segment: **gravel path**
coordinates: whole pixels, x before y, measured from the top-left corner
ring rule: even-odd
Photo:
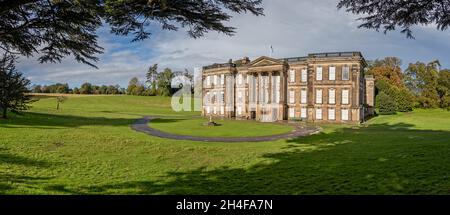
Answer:
[[[268,136],[252,137],[201,137],[195,136],[179,135],[165,132],[151,128],[148,124],[151,122],[151,119],[158,118],[163,118],[161,117],[146,116],[138,120],[133,124],[131,126],[132,129],[136,131],[146,133],[146,134],[163,138],[179,140],[186,140],[206,142],[257,142],[272,141],[282,139],[293,138],[303,136],[307,136],[315,133],[320,131],[320,128],[314,127],[316,128],[306,128],[299,125],[293,131],[288,133]]]

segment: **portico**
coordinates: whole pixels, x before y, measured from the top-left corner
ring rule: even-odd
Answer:
[[[287,70],[287,64],[283,61],[263,56],[253,61],[248,67],[247,76],[249,83],[248,89],[249,93],[248,102],[249,100],[249,110],[250,118],[254,117],[257,120],[265,122],[271,122],[285,119],[286,112],[284,103],[286,92],[283,90],[285,85]]]

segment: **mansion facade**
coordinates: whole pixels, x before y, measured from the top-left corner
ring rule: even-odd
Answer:
[[[263,56],[252,61],[246,57],[242,59],[222,64],[215,64],[203,67],[202,76],[202,115],[241,119],[252,119],[265,122],[271,122],[283,120],[300,120],[313,122],[361,123],[365,118],[374,114],[374,77],[364,75],[366,64],[365,60],[360,52],[339,52],[337,53],[328,53],[310,54],[306,57],[300,57],[277,59]]]

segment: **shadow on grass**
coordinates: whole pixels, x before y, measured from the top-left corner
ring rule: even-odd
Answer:
[[[44,161],[33,159],[9,153],[6,149],[0,148],[0,163],[3,164],[10,164],[27,166],[38,167],[42,168],[51,166],[51,163]]]
[[[79,187],[72,191],[62,186],[55,186],[63,193],[89,194],[108,193],[153,194],[450,194],[450,131],[414,130],[413,125],[405,124],[381,124],[363,127],[338,129],[330,133],[322,133],[311,136],[288,140],[289,147],[280,153],[267,154],[263,156],[264,161],[248,168],[238,168],[224,167],[208,170],[204,167],[185,172],[170,172],[160,180],[150,181],[132,181],[121,183],[112,183],[104,185]]]
[[[8,174],[0,174],[0,194],[5,194],[10,190],[14,190],[16,186],[18,186],[35,187],[37,188],[42,187],[42,184],[49,180],[53,178],[54,177],[36,177],[20,175]]]
[[[15,186],[23,186],[30,187],[32,186],[39,187],[43,185],[41,184],[53,177],[38,177],[22,175],[6,173],[3,173],[3,171],[0,171],[0,194],[4,194],[8,192],[7,191],[15,189]],[[28,167],[41,168],[48,168],[56,164],[51,162],[40,160],[33,159],[21,156],[16,155],[9,153],[6,149],[0,148],[0,164],[5,165],[3,164],[10,165],[20,165]]]
[[[121,126],[128,125],[132,124],[135,119],[116,118],[96,117],[87,117],[68,115],[47,114],[41,113],[26,112],[22,115],[16,115],[10,118],[6,119],[0,120],[0,127],[9,128],[27,128],[29,127],[33,128],[50,129],[55,129],[63,127],[76,127],[93,125],[116,126]]]

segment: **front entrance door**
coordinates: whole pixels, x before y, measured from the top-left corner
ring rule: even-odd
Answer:
[[[251,111],[250,114],[252,120],[256,119],[256,111]]]

